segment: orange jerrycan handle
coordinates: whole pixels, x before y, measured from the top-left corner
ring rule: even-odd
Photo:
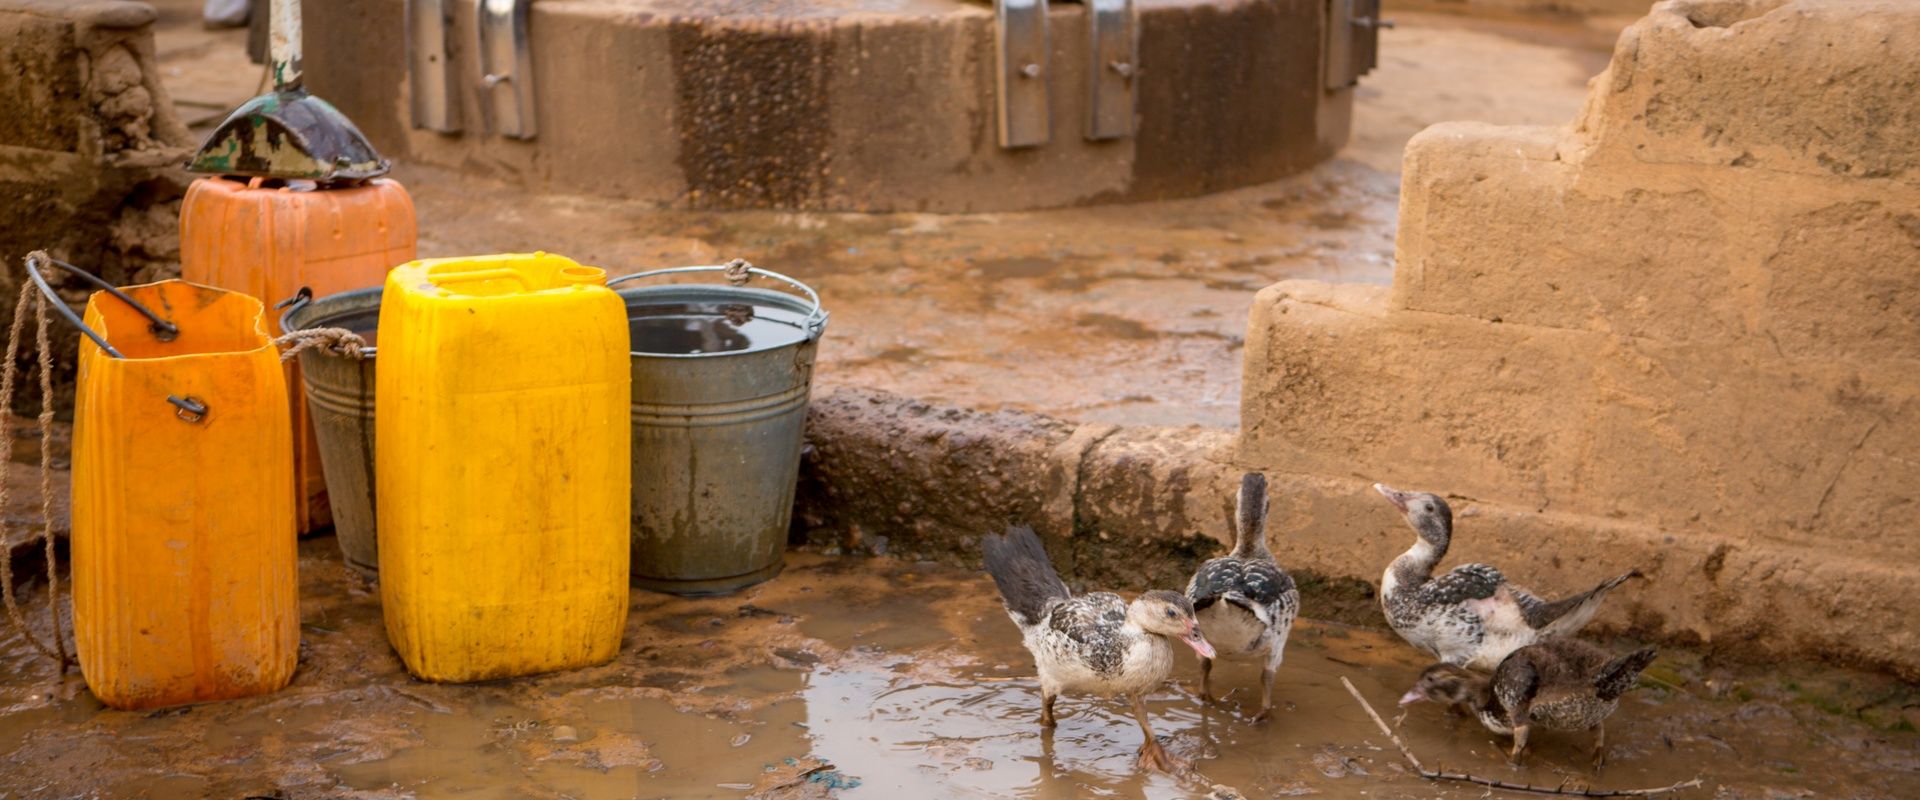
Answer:
[[[179,328],[104,280],[74,265],[48,257],[37,251],[27,257],[25,266],[30,278],[56,311],[112,358],[121,359],[125,356],[110,344],[107,340],[82,321],[55,292],[35,266],[36,262],[55,266],[80,277],[132,307],[150,321],[150,329],[163,341],[171,341],[179,335]],[[189,396],[184,397],[170,394],[166,400],[178,409],[175,413],[183,420],[194,423],[202,421],[209,411],[203,400]]]

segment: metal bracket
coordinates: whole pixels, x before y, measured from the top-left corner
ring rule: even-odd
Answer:
[[[452,0],[407,0],[406,28],[412,122],[413,127],[454,134],[462,130],[457,111],[458,85],[451,49]]]
[[[1393,21],[1380,19],[1380,0],[1328,0],[1328,20],[1324,56],[1325,88],[1336,90],[1355,86],[1359,79],[1377,66],[1379,30],[1394,27]]]
[[[530,0],[474,0],[481,76],[480,94],[490,130],[511,138],[532,139],[537,133],[535,98],[528,21]]]
[[[1050,139],[1048,0],[996,0],[996,54],[999,142],[1004,149],[1045,145]]]
[[[1135,107],[1134,81],[1138,68],[1138,23],[1133,0],[1084,0],[1088,20],[1089,80],[1089,112],[1086,138],[1093,140],[1125,138],[1133,133]]]

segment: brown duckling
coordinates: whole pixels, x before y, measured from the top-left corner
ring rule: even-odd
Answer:
[[[1532,726],[1553,730],[1594,730],[1593,767],[1597,771],[1605,761],[1604,721],[1616,710],[1619,697],[1636,685],[1640,673],[1655,659],[1656,651],[1650,647],[1617,657],[1594,645],[1571,639],[1556,639],[1522,647],[1504,659],[1491,676],[1444,662],[1427,667],[1416,684],[1399,700],[1402,706],[1424,701],[1441,703],[1476,716],[1491,732],[1514,737],[1510,760],[1520,764]]]

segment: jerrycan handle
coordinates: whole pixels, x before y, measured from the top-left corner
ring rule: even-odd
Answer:
[[[781,281],[803,293],[811,303],[812,307],[803,322],[810,340],[819,338],[827,321],[828,313],[822,309],[819,295],[808,285],[782,274],[752,266],[737,258],[734,263],[723,265],[704,265],[657,269],[622,276],[606,281],[609,289],[619,283],[663,275],[703,272],[724,272],[735,286],[746,283],[744,278],[735,280],[735,276],[743,272],[749,276],[759,276]]]
[[[44,251],[35,251],[26,257],[25,266],[31,279],[58,313],[111,356],[115,358],[125,358],[122,354],[82,321],[53,290],[35,266],[36,262],[56,266],[83,279],[131,306],[150,321],[150,329],[160,341],[172,341],[179,335],[178,327],[102,279],[71,264],[50,258]]]
[[[532,287],[527,277],[518,271],[507,268],[487,268],[467,271],[431,272],[427,275],[427,281],[437,287],[443,287],[447,285],[492,280],[509,279],[518,283],[522,289],[530,291]]]

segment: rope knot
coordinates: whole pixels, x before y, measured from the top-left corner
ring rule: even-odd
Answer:
[[[724,275],[730,284],[736,287],[745,285],[750,279],[753,265],[744,259],[736,258],[726,264]]]
[[[274,344],[285,349],[281,355],[282,362],[291,360],[305,350],[316,349],[328,355],[356,360],[367,359],[365,340],[355,332],[344,328],[330,327],[303,329],[289,332],[275,339]]]

